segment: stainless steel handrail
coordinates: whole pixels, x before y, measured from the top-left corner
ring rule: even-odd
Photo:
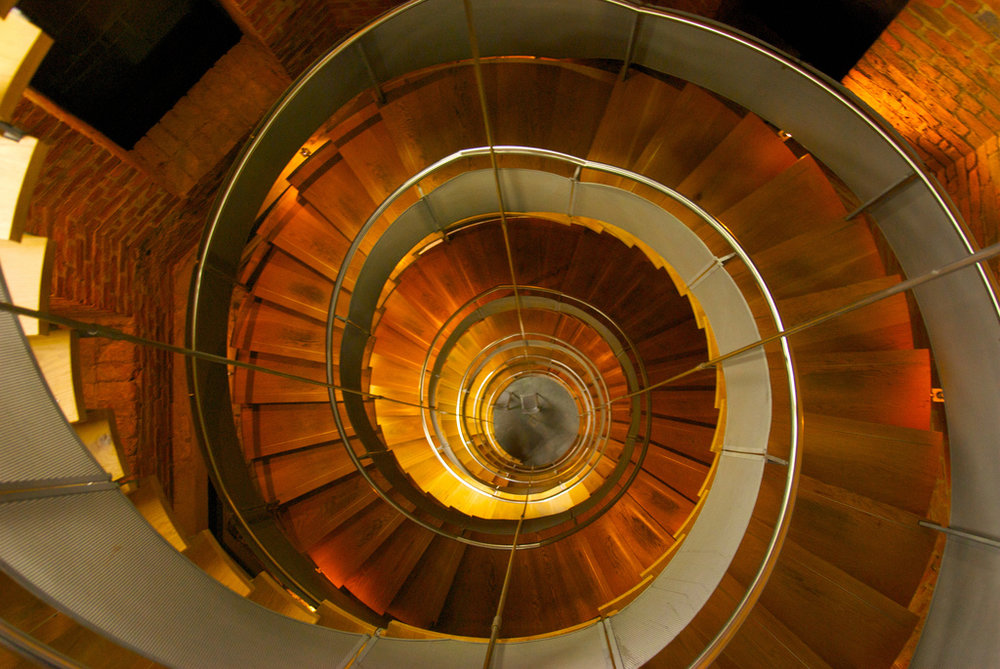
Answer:
[[[344,258],[330,299],[326,349],[331,352],[336,344],[337,321],[332,317],[337,311],[348,269],[353,266],[354,259],[365,238],[392,204],[405,193],[432,174],[459,160],[486,155],[523,155],[546,158],[613,175],[639,183],[678,202],[694,213],[725,240],[750,271],[771,312],[772,319],[779,331],[784,328],[773,297],[751,259],[729,230],[720,222],[683,195],[645,176],[622,168],[580,158],[556,151],[531,147],[503,145],[463,149],[441,159],[413,175],[397,187],[374,211],[360,228]],[[790,408],[792,429],[789,462],[788,479],[794,478],[798,464],[798,431],[799,413],[793,367],[787,342],[782,340],[781,344],[792,402]],[[421,520],[379,487],[363,466],[355,450],[348,446],[345,450],[361,474],[380,497],[407,518],[438,534],[444,534],[448,531]],[[336,407],[340,402],[332,388],[329,393],[333,409],[333,415],[344,444],[350,444],[353,438],[347,433],[341,413]],[[333,358],[327,358],[327,378],[329,383],[335,384]],[[791,505],[791,490],[786,485],[781,508]],[[385,450],[381,444],[365,444],[365,453]],[[471,539],[451,532],[452,539],[473,544]],[[587,522],[593,522],[597,517],[591,517]],[[344,369],[343,359],[339,369]],[[779,515],[782,522],[787,518]],[[620,498],[623,490],[614,499]]]
[[[787,60],[776,57],[771,54],[751,40],[726,35],[727,39],[735,39],[742,42],[746,46],[756,49],[769,57],[773,57],[785,67],[790,67],[820,84],[842,103],[854,109],[857,114],[878,130],[889,145],[893,146],[916,171],[920,176],[921,181],[934,192],[937,202],[948,215],[956,232],[968,249],[972,248],[967,236],[962,229],[961,225],[948,209],[947,204],[934,184],[923,175],[919,168],[911,158],[907,151],[898,144],[898,140],[893,137],[891,131],[887,131],[879,122],[875,121],[852,101],[844,96],[835,88],[827,85],[807,70]],[[611,4],[624,7],[631,11],[673,20],[695,22],[676,17],[669,17],[662,13],[646,8],[641,8],[630,3],[619,0],[606,0]],[[1000,312],[997,306],[996,294],[991,285],[985,272],[980,267],[978,271],[991,297],[995,311]],[[402,7],[366,30],[364,34],[405,10],[424,3],[419,0]],[[794,465],[796,458],[790,458],[790,464]],[[700,24],[701,29],[713,30]],[[773,551],[777,552],[777,546],[772,544]],[[798,395],[794,393],[793,400]]]

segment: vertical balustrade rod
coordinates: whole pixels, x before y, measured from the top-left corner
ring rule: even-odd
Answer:
[[[797,333],[817,326],[827,321],[854,311],[943,277],[954,272],[980,263],[1000,255],[1000,243],[987,247],[953,262],[943,265],[924,274],[901,282],[891,287],[870,294],[846,305],[815,317],[767,337],[706,361],[674,376],[636,391],[612,399],[606,405],[636,396],[667,385],[696,372],[715,366],[749,351],[759,348]]]
[[[463,0],[477,89],[494,179],[506,256],[514,294],[515,304],[520,333],[527,353],[527,341],[525,328],[522,315],[520,293],[517,282],[508,229],[506,210],[500,180],[498,162],[489,114],[488,104],[482,72],[478,40],[472,15],[470,0]]]
[[[502,615],[504,610],[512,574],[515,556],[522,526],[525,519],[530,497],[530,485],[525,496],[524,506],[516,527],[503,583],[496,613],[491,626],[491,634],[483,667],[485,669],[490,669],[495,648],[498,639],[502,621]]]
[[[288,373],[255,364],[197,350],[181,347],[150,339],[128,334],[117,329],[92,323],[88,323],[0,301],[0,310],[37,319],[78,331],[84,336],[96,336],[112,340],[123,341],[144,347],[162,350],[198,360],[237,367],[271,375],[306,384],[318,386],[360,396],[370,400],[380,400],[422,409],[446,415],[460,416],[460,414],[443,410],[417,403],[349,388],[319,380]]]

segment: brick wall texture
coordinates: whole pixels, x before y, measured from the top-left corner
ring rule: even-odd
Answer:
[[[1000,89],[997,85],[1000,77],[1000,2],[975,0],[911,0],[850,74],[844,80],[845,85],[887,119],[916,147],[933,170],[940,170],[973,152],[1000,129]]]
[[[240,145],[265,112],[289,85],[291,81],[280,64],[268,50],[252,38],[245,37],[217,62],[202,78],[135,146],[134,154],[169,191],[178,195],[186,195],[229,154]]]
[[[1000,0],[911,0],[844,81],[845,85],[889,121],[910,142],[949,192],[981,246],[998,241],[1000,201],[996,186],[1000,171],[997,153],[997,136],[1000,131]],[[997,262],[990,263],[996,272]]]
[[[296,77],[341,38],[395,6],[401,4],[398,0],[224,0],[224,4],[230,13],[236,15],[237,23],[253,31],[254,35],[275,54],[291,77]]]
[[[393,0],[222,0],[246,35],[129,154],[97,141],[66,117],[25,99],[19,104],[14,123],[52,145],[29,212],[29,232],[48,236],[56,242],[52,308],[118,326],[151,339],[169,340],[174,334],[175,303],[184,303],[187,295],[175,294],[187,280],[175,266],[197,243],[220,180],[250,130],[285,86],[337,40],[399,3]],[[1000,172],[996,135],[1000,125],[1000,88],[997,83],[1000,60],[1000,0],[912,0],[844,82],[912,142],[946,186],[982,244],[998,240],[997,182]],[[126,349],[124,344],[89,342],[83,347],[89,363],[88,398],[121,407],[120,427],[137,474],[159,474],[167,491],[171,491],[170,384],[173,363],[168,355],[147,349]],[[650,3],[716,17],[724,0],[659,0]],[[187,454],[190,443],[178,446]]]

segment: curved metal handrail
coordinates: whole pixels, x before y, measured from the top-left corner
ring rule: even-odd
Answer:
[[[685,196],[645,176],[625,169],[551,150],[520,146],[494,146],[463,149],[446,156],[408,178],[380,203],[360,228],[345,256],[331,295],[327,324],[326,350],[332,351],[336,343],[339,320],[335,315],[347,275],[362,244],[377,222],[398,198],[432,174],[458,161],[495,153],[501,155],[522,155],[545,158],[612,175],[639,183],[672,199],[694,213],[725,240],[750,271],[770,310],[772,319],[779,331],[784,328],[773,297],[752,260],[733,235],[723,224]],[[353,438],[346,429],[343,417],[337,407],[340,403],[359,402],[353,395],[340,398],[332,387],[329,392],[333,416],[347,453],[360,473],[379,497],[408,519],[433,532],[461,542],[484,547],[495,547],[434,525],[411,512],[378,485],[364,467],[359,456],[349,444]],[[794,481],[797,466],[799,413],[793,367],[787,342],[783,340],[781,344],[792,402],[790,407],[792,428],[788,480]],[[332,385],[346,381],[335,377],[337,369],[345,371],[342,350],[339,366],[335,367],[332,357],[327,357],[327,381]],[[790,508],[793,489],[785,487],[781,509]],[[366,453],[384,450],[380,444],[365,444]],[[536,544],[543,545],[568,536],[562,533]],[[372,317],[368,314],[353,319],[364,323]],[[779,515],[779,520],[786,524],[791,514]],[[616,502],[626,492],[622,489],[614,498]],[[587,524],[597,520],[598,516],[587,518]],[[524,548],[536,547],[534,543],[525,543]],[[586,525],[582,523],[572,530],[577,531]],[[775,542],[775,548],[780,547],[780,542]]]
[[[855,103],[821,78],[795,63],[772,54],[751,39],[726,35],[726,38],[738,40],[746,46],[754,49],[781,63],[783,67],[794,69],[800,74],[819,84],[842,104],[851,108],[877,131],[889,145],[893,147],[914,170],[923,184],[931,190],[938,204],[947,214],[954,230],[968,250],[973,247],[958,220],[949,209],[946,201],[933,182],[920,170],[906,149],[900,145],[897,138],[879,122],[872,121],[872,117]],[[653,15],[670,20],[683,21],[694,24],[690,19],[672,16],[647,8],[641,8],[620,0],[607,0],[612,4],[624,7],[633,12],[644,15]],[[998,311],[996,294],[985,272],[979,268],[979,273],[994,305],[994,311]],[[366,34],[375,27],[406,9],[422,4],[424,0],[418,0],[402,7],[367,29],[361,34]],[[771,548],[775,553],[779,547],[772,543]],[[789,464],[797,462],[797,458],[792,458]],[[792,394],[793,399],[798,396],[796,392]],[[341,51],[346,47],[342,46],[337,48]],[[706,29],[702,24],[699,28]]]

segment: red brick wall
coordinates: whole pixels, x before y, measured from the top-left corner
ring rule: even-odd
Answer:
[[[273,55],[252,38],[245,37],[217,62],[187,94],[136,145],[133,153],[171,193],[185,196],[229,154],[240,145],[264,113],[290,84],[289,78]]]
[[[400,0],[223,0],[223,4],[245,30],[249,27],[253,35],[264,43],[279,59],[290,76],[297,77],[310,64],[344,36],[398,4]]]
[[[1000,128],[1000,90],[998,78],[1000,63],[1000,3],[977,0],[912,0],[844,81],[845,85],[887,119],[916,147],[933,170],[940,170],[969,154],[997,133]]]
[[[980,245],[985,246],[1000,242],[1000,151],[998,147],[998,137],[994,135],[974,151],[939,172],[937,176],[947,190]],[[989,262],[996,276],[1000,276],[1000,260]]]

